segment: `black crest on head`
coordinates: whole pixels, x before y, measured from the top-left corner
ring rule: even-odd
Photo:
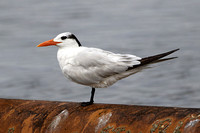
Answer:
[[[79,46],[79,47],[83,46],[81,44],[74,34],[72,34],[68,36],[68,38],[75,39]]]

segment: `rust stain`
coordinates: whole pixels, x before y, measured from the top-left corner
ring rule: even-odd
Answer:
[[[108,126],[100,131],[100,133],[131,133],[131,131],[125,129],[127,128],[122,126],[123,127],[116,127],[108,125]]]
[[[10,128],[8,129],[8,133],[14,133],[15,129],[13,126],[12,128]]]
[[[171,124],[172,119],[171,118],[167,118],[163,120],[158,120],[152,125],[152,129],[150,131],[151,133],[156,132],[157,129],[157,132],[162,133],[166,133],[166,131],[169,127]]]
[[[196,133],[198,129],[196,129],[200,127],[199,122],[200,124],[200,115],[198,114],[191,114],[188,118],[185,124],[184,123],[183,133]]]
[[[26,119],[23,121],[22,126],[23,127],[21,131],[21,133],[27,133],[28,131],[32,131],[32,120],[35,116],[36,115],[32,115],[30,116]]]
[[[181,133],[181,131],[180,130],[183,125],[183,122],[181,121],[180,120],[174,131],[172,132],[175,133]]]
[[[5,120],[16,111],[13,109],[11,110],[8,112],[7,111],[7,115],[6,113],[2,118],[4,120]]]
[[[100,117],[106,113],[112,111],[110,110],[101,109],[99,110],[98,110],[94,112],[90,115],[88,120],[86,124],[84,126],[83,131],[82,129],[81,133],[84,133],[86,128],[88,128],[88,125],[92,123],[93,125],[95,122],[95,125],[99,125],[97,123],[97,121]],[[94,131],[92,132],[95,132],[95,128]]]
[[[48,128],[50,131],[49,130],[50,133],[57,132],[58,132],[61,127],[58,125],[65,120],[66,120],[67,116],[68,118],[69,113],[66,109],[61,112],[61,113],[54,117],[53,121],[51,123]]]
[[[200,109],[185,108],[159,107],[143,106],[125,105],[103,104],[94,104],[90,106],[85,107],[81,107],[80,103],[66,102],[46,101],[24,100],[18,100],[0,99],[0,133],[51,133],[55,132],[64,133],[127,133],[196,133],[200,132]]]
[[[95,132],[96,132],[100,129],[106,125],[112,115],[111,111],[110,113],[106,113],[106,114],[101,116],[101,117],[98,118],[98,124],[95,128]]]

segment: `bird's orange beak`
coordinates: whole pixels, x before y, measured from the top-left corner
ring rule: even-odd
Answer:
[[[53,39],[52,39],[50,40],[49,40],[39,44],[38,46],[37,44],[37,47],[41,47],[48,46],[55,45],[59,43],[60,43],[62,42],[57,42],[53,41]]]

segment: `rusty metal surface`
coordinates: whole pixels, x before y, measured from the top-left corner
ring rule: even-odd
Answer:
[[[0,133],[200,133],[200,109],[160,107],[141,106],[127,105],[100,104],[96,104],[89,106],[85,107],[81,107],[80,103],[66,102],[46,101],[24,100],[18,100],[0,99]]]

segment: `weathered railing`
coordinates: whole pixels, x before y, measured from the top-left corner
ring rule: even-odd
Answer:
[[[85,107],[80,106],[80,103],[66,102],[47,101],[25,100],[18,100],[0,99],[0,133],[200,133],[200,109],[184,108],[162,107],[143,106],[127,105],[101,104],[95,104]]]

